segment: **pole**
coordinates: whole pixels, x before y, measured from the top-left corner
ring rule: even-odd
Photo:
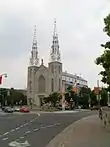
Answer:
[[[62,85],[62,111],[65,111],[65,95],[64,97],[65,87],[63,82]]]
[[[108,91],[108,106],[110,106],[110,94],[109,96],[110,93]]]

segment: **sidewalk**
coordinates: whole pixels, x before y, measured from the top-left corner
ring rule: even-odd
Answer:
[[[50,142],[47,146],[48,147],[110,147],[110,133],[102,127],[101,123],[97,115],[93,115],[93,116],[86,117],[74,123],[67,128],[61,133]]]

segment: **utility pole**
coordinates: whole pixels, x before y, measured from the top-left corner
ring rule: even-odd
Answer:
[[[65,88],[65,84],[66,83],[62,82],[62,92],[61,90],[62,94],[62,111],[65,111],[65,94],[64,96]]]

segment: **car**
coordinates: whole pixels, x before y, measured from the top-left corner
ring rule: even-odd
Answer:
[[[28,106],[24,106],[20,108],[20,112],[25,113],[31,112],[30,111],[30,110]]]
[[[4,110],[4,112],[9,113],[13,113],[14,112],[13,108],[9,107],[5,107]]]
[[[18,106],[14,107],[14,111],[16,112],[20,112],[20,107],[16,107]]]

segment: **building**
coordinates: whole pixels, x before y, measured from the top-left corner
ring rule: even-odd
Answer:
[[[62,72],[62,82],[65,90],[66,90],[68,86],[74,86],[77,81],[78,86],[81,87],[88,87],[88,84],[86,80],[81,77],[80,76],[68,73],[67,74],[67,70],[66,72]]]
[[[34,31],[34,36],[33,41],[31,53],[30,64],[28,68],[27,86],[27,100],[28,104],[32,103],[32,104],[37,106],[41,106],[43,98],[54,92],[58,92],[62,91],[62,85],[65,84],[66,86],[71,84],[72,83],[67,80],[69,78],[67,77],[74,79],[74,76],[70,74],[63,72],[62,71],[62,66],[60,54],[59,44],[58,35],[56,29],[56,19],[54,22],[54,27],[53,38],[52,43],[50,56],[50,60],[47,68],[44,64],[43,58],[40,65],[38,54],[37,42],[36,35],[36,27]],[[83,81],[85,81],[81,78],[78,78],[78,80]],[[74,81],[73,82],[74,84]]]

